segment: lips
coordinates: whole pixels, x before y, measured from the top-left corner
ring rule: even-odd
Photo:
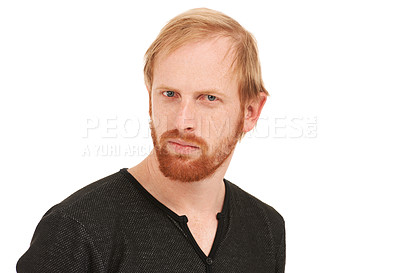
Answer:
[[[169,141],[177,144],[178,144],[184,147],[186,147],[199,148],[198,146],[194,145],[193,144],[178,140],[172,140],[174,141]]]

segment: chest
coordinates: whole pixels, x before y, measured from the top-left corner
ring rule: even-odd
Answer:
[[[208,256],[211,250],[215,237],[218,225],[218,219],[212,220],[202,220],[194,218],[190,218],[187,224],[190,231],[196,242],[200,248],[204,253],[204,254]]]

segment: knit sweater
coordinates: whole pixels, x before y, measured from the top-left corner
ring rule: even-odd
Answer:
[[[194,239],[187,225],[188,219],[185,215],[178,215],[156,199],[128,172],[126,167],[119,171],[84,187],[47,211],[37,226],[29,248],[17,263],[17,272],[64,273],[88,272],[92,273],[121,272],[152,272],[156,273],[167,272],[210,272],[232,273],[239,272],[253,273],[262,272],[284,273],[285,259],[285,230],[284,221],[280,214],[271,207],[224,178],[225,196],[222,211],[217,214],[218,224],[216,235],[209,256],[205,255]]]

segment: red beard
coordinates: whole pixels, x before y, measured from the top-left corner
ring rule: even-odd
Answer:
[[[233,136],[229,136],[216,145],[213,154],[209,154],[210,149],[205,140],[192,134],[180,134],[177,129],[167,131],[162,134],[159,143],[154,127],[153,120],[150,121],[150,125],[153,142],[159,164],[159,167],[164,176],[174,180],[185,182],[192,182],[201,180],[212,175],[230,155],[234,149],[242,132],[244,120],[243,113],[241,114]],[[167,146],[169,141],[173,140],[178,139],[190,143],[199,147],[200,156],[194,158],[190,155],[171,153]]]

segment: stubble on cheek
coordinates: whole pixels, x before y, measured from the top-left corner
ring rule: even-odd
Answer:
[[[153,120],[150,121],[151,134],[161,172],[166,176],[174,180],[185,182],[191,182],[203,179],[213,174],[231,154],[236,145],[243,128],[243,112],[237,123],[232,135],[222,138],[223,140],[210,147],[205,140],[194,135],[189,134],[181,135],[177,129],[172,130],[168,130],[162,134],[159,140]],[[200,148],[200,155],[196,157],[190,155],[176,154],[171,153],[168,149],[168,139],[173,139],[178,138],[186,142],[192,143]],[[223,135],[223,130],[219,132]]]

